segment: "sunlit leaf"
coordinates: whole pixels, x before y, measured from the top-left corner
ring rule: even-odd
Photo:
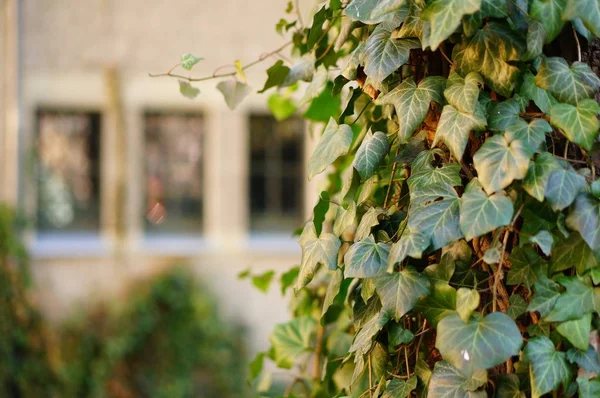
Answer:
[[[526,175],[528,171],[530,158],[533,154],[533,150],[528,146],[526,142],[518,139],[511,140],[507,134],[499,134],[488,138],[474,156],[473,161],[483,188],[489,194],[496,192],[510,185],[514,179],[523,179]]]
[[[344,124],[338,125],[332,117],[328,123],[323,134],[320,138],[318,143],[309,161],[308,168],[308,176],[309,180],[323,171],[341,155],[345,155],[348,151],[352,142],[353,134],[351,127]]]
[[[387,243],[376,243],[372,235],[352,245],[346,253],[344,257],[345,268],[344,273],[346,277],[373,278],[386,272],[390,247]]]
[[[451,35],[458,27],[463,16],[474,13],[480,9],[482,0],[434,0],[430,2],[421,15],[421,18],[430,22],[431,30],[429,42],[432,51],[437,49],[439,45]]]
[[[273,330],[270,337],[270,341],[273,347],[273,359],[278,366],[287,369],[291,368],[299,356],[304,353],[309,352],[312,348],[312,339],[316,330],[316,323],[311,317],[301,317],[292,320],[286,323],[276,325]]]
[[[430,291],[430,283],[427,277],[420,274],[411,268],[406,268],[401,271],[381,276],[375,279],[376,290],[381,300],[384,310],[388,312],[393,319],[398,320],[415,306],[421,296],[427,295]]]
[[[567,138],[587,150],[591,150],[592,146],[596,139],[600,127],[600,123],[597,118],[598,113],[600,113],[600,105],[595,101],[591,99],[580,100],[577,106],[566,104],[558,104],[553,106],[550,111],[551,123],[562,130]]]
[[[483,398],[487,397],[486,391],[470,391],[474,385],[484,385],[487,381],[487,371],[481,371],[477,372],[470,378],[466,377],[456,368],[446,361],[440,361],[435,363],[434,370],[431,376],[428,388],[428,397],[442,398]]]
[[[221,82],[217,84],[217,88],[222,94],[228,107],[233,110],[252,92],[252,88],[249,86],[236,80],[226,80]]]
[[[203,58],[195,56],[192,54],[188,53],[184,53],[183,55],[182,53],[180,64],[182,68],[189,71],[198,63],[203,60]]]
[[[362,22],[366,24],[374,24],[382,22],[389,14],[400,9],[405,4],[406,0],[382,0],[378,1],[368,0],[352,0],[344,10],[345,14],[354,20]]]
[[[388,140],[385,133],[379,131],[374,133],[374,134],[369,131],[363,140],[355,156],[355,159],[353,165],[363,179],[366,179],[372,176],[387,153],[389,148]]]
[[[318,264],[322,264],[333,270],[337,269],[337,262],[338,252],[341,246],[341,241],[334,235],[326,232],[322,237],[318,237],[313,223],[309,222],[305,226],[299,241],[302,248],[302,258],[300,271],[296,285],[296,290],[301,289],[312,280]]]
[[[487,124],[486,118],[482,110],[478,106],[474,114],[460,112],[451,105],[446,105],[443,109],[437,128],[433,145],[443,142],[450,150],[453,156],[457,159],[462,159],[463,154],[469,137],[469,133],[473,130],[484,128]]]
[[[450,84],[450,78],[448,81],[448,86],[444,92],[444,95],[450,105],[456,108],[459,112],[470,113],[475,113],[477,102],[479,95],[480,89],[483,85],[483,79],[477,72],[471,72],[463,78],[457,75],[459,79],[453,79],[452,84]]]
[[[536,85],[548,91],[560,102],[576,105],[581,101],[590,98],[600,87],[600,80],[588,65],[581,62],[574,62],[570,67],[564,58],[556,57],[545,58],[542,63],[535,80]]]
[[[433,76],[422,79],[417,86],[412,78],[407,79],[391,91],[376,100],[380,105],[389,104],[394,105],[397,114],[399,119],[399,128],[398,135],[401,141],[406,141],[424,120],[429,110],[431,101],[442,102],[442,91],[445,85],[445,79],[438,76]]]

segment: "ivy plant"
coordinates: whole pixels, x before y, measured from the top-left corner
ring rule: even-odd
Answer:
[[[592,0],[321,0],[311,20],[305,22],[292,2],[288,6],[289,17],[278,22],[277,31],[291,36],[293,64],[278,60],[269,68],[262,92],[273,91],[268,101],[276,115],[288,116],[296,111],[315,122],[318,141],[308,163],[308,178],[320,176],[325,189],[298,239],[303,251],[300,265],[280,276],[284,292],[293,286],[291,322],[275,326],[271,339],[272,349],[257,356],[250,369],[261,396],[271,396],[261,364],[268,359],[284,369],[294,369],[290,385],[279,396],[342,397],[539,397],[543,395],[595,397],[600,395],[598,336],[600,301],[600,161],[598,88],[600,1]],[[227,78],[220,86],[228,105],[236,105],[248,92],[242,71],[254,63],[212,76]],[[187,56],[181,66],[190,67],[200,58]],[[185,84],[207,78],[184,78]],[[305,94],[296,94],[297,87],[306,87]]]

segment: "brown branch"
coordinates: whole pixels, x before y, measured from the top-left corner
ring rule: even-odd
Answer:
[[[177,65],[167,72],[163,73],[155,74],[149,73],[149,76],[154,78],[159,77],[171,77],[181,79],[190,82],[198,82],[211,80],[224,77],[229,77],[237,75],[237,71],[230,72],[224,73],[216,73],[221,69],[230,65],[221,66],[214,71],[212,75],[198,78],[185,76],[178,74],[172,73],[174,69],[181,64],[177,64]],[[292,44],[292,41],[289,41],[277,49],[265,54],[263,54],[256,60],[240,68],[244,71],[260,63],[266,59],[270,57],[279,53]]]
[[[321,378],[321,358],[323,350],[324,338],[325,332],[325,328],[319,323],[317,330],[317,344],[316,346],[313,367],[313,378],[316,382]]]

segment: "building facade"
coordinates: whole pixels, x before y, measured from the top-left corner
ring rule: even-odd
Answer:
[[[300,249],[290,233],[306,219],[316,199],[318,182],[307,183],[304,174],[307,156],[311,151],[309,128],[299,117],[277,123],[268,113],[265,96],[253,94],[234,112],[227,108],[213,81],[198,85],[202,93],[193,101],[180,95],[177,79],[148,77],[148,72],[167,72],[187,51],[205,58],[190,75],[203,76],[238,59],[247,64],[286,41],[275,32],[274,25],[284,13],[286,1],[251,0],[157,1],[123,0],[2,0],[0,33],[0,199],[19,208],[33,223],[27,234],[38,301],[49,316],[60,320],[79,306],[123,293],[131,281],[177,263],[189,263],[215,292],[225,315],[248,327],[248,339],[254,351],[265,348],[271,326],[287,317],[286,305],[276,285],[265,295],[253,289],[247,281],[239,281],[235,275],[250,266],[257,273],[271,268],[281,272],[300,261]],[[247,72],[250,86],[260,89],[272,60],[267,60]]]

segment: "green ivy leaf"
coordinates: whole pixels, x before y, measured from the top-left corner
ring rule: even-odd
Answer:
[[[559,296],[553,308],[545,319],[548,322],[560,322],[582,318],[586,313],[590,313],[598,310],[598,303],[600,292],[600,288],[595,288],[576,277],[570,277],[562,276],[557,278],[557,281],[567,289]]]
[[[296,291],[307,285],[312,279],[319,263],[324,265],[333,270],[337,269],[337,264],[338,252],[341,246],[341,242],[335,235],[327,233],[322,236],[318,238],[314,224],[309,221],[305,226],[299,240],[302,250],[302,257],[300,271],[298,279],[296,283]]]
[[[341,235],[351,226],[353,225],[355,221],[357,208],[356,207],[356,203],[352,200],[347,209],[342,206],[338,207],[333,227],[333,234],[339,237]]]
[[[542,23],[546,32],[546,38],[545,43],[549,43],[555,39],[562,30],[564,23],[562,16],[566,4],[566,0],[532,0],[531,3],[529,12],[531,17]]]
[[[586,0],[584,1],[566,0],[566,6],[563,15],[563,20],[568,20],[581,19],[586,28],[590,30],[596,37],[600,37],[600,2],[597,0]]]
[[[180,64],[182,68],[189,71],[198,63],[203,60],[203,58],[195,56],[192,54],[188,53],[184,53],[183,55],[182,53]]]
[[[340,269],[336,269],[333,274],[328,285],[326,293],[323,304],[321,316],[322,318],[326,314],[330,306],[333,305],[335,299],[340,291],[341,284],[343,280],[343,271]]]
[[[508,62],[520,60],[525,52],[525,46],[521,37],[508,27],[496,22],[490,22],[470,38],[454,49],[453,56],[459,73],[465,75],[470,72],[477,72],[481,74],[489,87],[503,96],[510,97],[517,84],[520,73],[519,68]]]
[[[523,298],[523,297],[517,294],[512,294],[509,300],[510,305],[507,311],[507,315],[508,315],[514,320],[523,314],[527,311],[527,304]]]
[[[412,391],[416,389],[418,380],[416,376],[410,376],[406,381],[401,379],[394,378],[387,384],[386,389],[384,393],[382,398],[405,398],[410,396]]]
[[[537,279],[534,285],[534,296],[527,309],[530,312],[539,312],[543,318],[545,316],[551,311],[560,295],[560,286],[555,282],[547,278]]]
[[[372,79],[377,82],[381,82],[385,79],[397,69],[408,61],[410,54],[410,50],[420,48],[420,42],[416,39],[392,39],[392,31],[396,27],[392,24],[381,23],[373,32],[366,42],[366,46],[364,52],[364,72]]]
[[[573,344],[573,346],[581,350],[586,350],[589,345],[589,338],[591,330],[592,313],[587,313],[580,319],[563,322],[557,325],[556,329],[559,333]]]
[[[497,387],[496,398],[526,398],[526,394],[521,390],[519,378],[516,374],[505,374],[500,376],[497,382]]]
[[[529,124],[522,119],[518,119],[517,121],[506,128],[506,135],[509,141],[518,140],[524,141],[532,150],[537,151],[542,143],[545,143],[546,133],[552,132],[552,129],[549,123],[543,119],[534,119]]]
[[[540,231],[535,235],[526,240],[531,243],[537,244],[540,249],[546,256],[550,256],[553,243],[554,240],[551,234],[547,231]]]
[[[466,239],[468,241],[492,231],[500,227],[509,225],[512,219],[514,211],[513,205],[511,199],[501,193],[489,196],[483,191],[481,185],[477,179],[473,179],[469,184],[461,200],[460,221],[460,228]]]
[[[273,359],[278,367],[289,369],[293,366],[298,357],[303,354],[312,350],[312,338],[316,330],[316,323],[311,317],[303,316],[292,320],[286,323],[276,325],[270,337],[270,341],[272,345]]]
[[[416,311],[422,314],[430,324],[437,328],[438,322],[456,311],[456,304],[457,294],[455,289],[445,282],[432,280],[431,287],[431,291],[429,295],[420,299],[415,308]]]
[[[327,88],[328,77],[328,73],[326,68],[323,65],[319,66],[314,74],[313,78],[306,90],[301,100],[300,99],[300,104],[303,105],[320,96],[328,95],[328,97],[333,97],[331,94],[332,88],[333,87]],[[335,97],[336,101],[341,103],[339,97]]]
[[[541,257],[530,247],[517,247],[511,252],[510,259],[511,267],[508,272],[506,281],[507,285],[511,285],[524,284],[529,289],[540,276],[545,276],[547,273],[545,263]]]
[[[474,165],[484,190],[489,194],[496,192],[510,185],[514,179],[523,179],[526,175],[528,171],[530,158],[533,154],[533,150],[523,140],[510,140],[507,134],[499,134],[488,138],[473,157]]]
[[[436,190],[440,193],[443,199],[439,201],[435,201],[422,205],[411,208],[408,220],[408,226],[412,232],[419,232],[431,238],[432,250],[436,250],[463,237],[459,227],[460,200],[454,189],[446,184],[438,183],[429,187],[434,195]]]
[[[369,131],[364,138],[356,154],[353,165],[363,179],[367,179],[373,175],[381,162],[387,154],[389,147],[389,145],[386,134],[380,131],[373,133]]]
[[[600,249],[600,202],[590,194],[580,194],[576,199],[571,212],[566,220],[567,226],[579,232],[589,247],[594,251]]]
[[[541,202],[544,200],[547,187],[550,176],[553,172],[561,168],[559,163],[553,155],[547,152],[543,152],[538,155],[534,161],[530,163],[529,168],[522,185],[524,190],[537,200]]]
[[[284,82],[291,69],[284,65],[283,60],[278,60],[274,65],[267,69],[267,74],[268,76],[264,86],[258,93],[263,93],[270,88],[280,86]]]
[[[268,290],[275,273],[274,271],[268,271],[262,274],[252,276],[252,284],[258,289],[264,293],[266,293]]]
[[[401,271],[386,275],[381,276],[375,279],[376,290],[381,300],[384,310],[388,312],[393,319],[399,321],[401,317],[409,311],[414,308],[420,297],[427,295],[430,291],[430,283],[427,277],[420,274],[411,268],[406,268]]]
[[[505,131],[507,127],[521,120],[520,113],[524,110],[519,103],[513,98],[501,102],[495,103],[490,108],[489,129],[492,130],[501,132]]]
[[[246,84],[240,82],[236,80],[225,80],[227,81],[222,81],[217,84],[217,88],[222,94],[228,107],[232,110],[235,110],[240,103],[252,92],[252,88]]]
[[[431,29],[429,43],[432,51],[435,51],[441,43],[449,37],[459,26],[463,16],[477,12],[481,6],[481,0],[432,0],[421,14],[421,18],[430,22]]]
[[[318,143],[309,161],[308,168],[308,178],[309,180],[322,172],[340,156],[345,155],[349,149],[353,139],[353,133],[351,127],[344,124],[338,125],[334,119],[330,118],[323,134],[320,138]]]
[[[353,343],[348,352],[357,352],[360,354],[365,355],[371,349],[373,338],[386,325],[389,320],[389,316],[386,312],[382,311],[375,314],[365,322],[361,329],[357,333]]]
[[[600,373],[600,359],[598,353],[592,346],[588,346],[585,350],[579,350],[572,348],[567,351],[567,357],[569,362],[574,363],[589,373]]]
[[[523,339],[519,330],[514,321],[504,313],[493,312],[480,319],[472,319],[465,323],[458,314],[450,314],[439,322],[437,330],[436,345],[445,360],[457,368],[465,376],[470,377],[476,372],[496,366],[504,362],[510,357],[518,354],[523,343]]]
[[[414,82],[413,78],[406,79],[391,91],[377,99],[376,103],[381,105],[390,104],[395,107],[396,113],[402,122],[399,124],[398,136],[401,142],[405,142],[414,132],[424,120],[429,110],[430,104],[433,101],[441,103],[443,99],[441,94],[445,84],[445,78],[437,76],[429,76],[420,81],[418,85]]]
[[[182,80],[178,81],[179,85],[179,89],[181,94],[185,97],[189,99],[193,99],[197,97],[200,93],[200,89],[197,88],[192,86],[189,82]]]
[[[580,398],[594,398],[600,396],[600,382],[597,378],[588,380],[585,376],[581,376],[576,379],[578,385],[579,395]]]
[[[399,240],[392,245],[390,251],[388,259],[388,266],[387,271],[392,273],[395,265],[405,260],[408,256],[416,259],[420,259],[424,250],[429,246],[429,236],[419,232],[411,232],[407,226],[406,229],[402,234]]]
[[[480,90],[480,87],[483,87],[483,79],[478,73],[472,72],[466,75],[464,79],[454,72],[451,72],[457,76],[452,80],[453,83],[444,90],[444,95],[450,105],[451,105],[460,112],[467,113],[475,113]],[[448,81],[451,81],[449,77]]]
[[[372,235],[352,245],[346,253],[344,257],[345,269],[344,273],[345,277],[372,278],[384,274],[386,271],[390,246],[384,243],[376,243]]]
[[[583,275],[588,271],[598,266],[599,264],[595,257],[593,252],[582,238],[580,234],[576,232],[572,232],[567,239],[559,239],[554,248],[553,255],[550,260],[550,269],[551,273],[562,271],[575,267],[579,275]]]
[[[527,52],[526,59],[534,59],[540,55],[543,51],[543,46],[545,42],[546,38],[546,32],[543,24],[531,18],[528,22],[528,27],[526,39],[527,43]]]
[[[545,196],[547,200],[550,204],[553,210],[562,210],[570,205],[575,199],[579,192],[585,189],[587,185],[585,178],[570,167],[566,168],[560,168],[552,172],[549,177],[546,189]]]
[[[460,165],[456,163],[448,163],[440,167],[428,167],[420,169],[411,174],[407,181],[411,194],[411,200],[412,204],[417,198],[414,193],[437,183],[444,183],[453,186],[458,186],[463,185],[460,176]]]
[[[393,322],[388,327],[388,341],[391,346],[397,346],[403,344],[407,344],[411,342],[414,338],[414,334],[410,330],[402,328],[401,323]]]
[[[323,224],[325,220],[326,215],[329,210],[330,200],[329,195],[326,191],[322,191],[316,204],[313,209],[313,222],[317,236],[321,235]]]
[[[461,398],[483,398],[487,397],[486,391],[469,391],[475,389],[473,385],[484,385],[487,381],[487,371],[480,371],[476,373],[470,378],[465,377],[462,373],[448,362],[444,361],[435,362],[434,370],[431,376],[428,388],[428,397]]]
[[[520,89],[519,94],[529,100],[533,101],[538,108],[544,113],[549,114],[552,106],[558,103],[554,97],[545,90],[538,87],[535,83],[535,78],[531,72],[525,72],[523,75],[523,82]]]
[[[600,123],[597,118],[598,113],[600,113],[600,105],[594,100],[590,99],[580,100],[579,105],[575,106],[568,104],[558,104],[553,106],[550,113],[551,121],[554,126],[561,129],[569,140],[579,145],[589,151],[596,139],[600,127]]]
[[[457,159],[461,160],[469,138],[469,134],[472,130],[483,129],[487,125],[487,121],[483,111],[479,106],[473,114],[460,112],[451,105],[446,105],[443,109],[437,128],[433,144],[435,146],[442,142],[449,148],[453,156]]]
[[[574,62],[570,67],[565,59],[560,57],[552,57],[544,59],[535,78],[536,85],[548,91],[560,102],[576,105],[581,101],[590,98],[600,87],[600,80],[588,65],[581,62]]]
[[[293,285],[296,281],[297,278],[299,274],[300,269],[298,266],[294,267],[293,267],[286,272],[283,273],[280,278],[281,292],[282,296],[286,294],[287,289]]]
[[[383,0],[379,1],[367,0],[352,0],[344,10],[345,14],[354,20],[367,24],[376,24],[382,22],[389,14],[402,8],[406,1],[407,0]]]
[[[424,51],[429,46],[430,28],[430,23],[427,21],[421,18],[422,12],[425,6],[425,2],[409,2],[407,15],[405,20],[399,30],[395,31],[392,36],[394,38],[418,38],[421,43],[421,47]]]
[[[480,300],[480,296],[477,290],[464,288],[460,288],[457,290],[457,294],[456,309],[458,314],[463,321],[463,322],[468,323],[472,313],[479,306]]]
[[[566,355],[564,352],[556,351],[554,345],[550,339],[546,337],[537,337],[530,339],[524,351],[526,358],[530,361],[531,371],[531,378],[532,396],[536,398],[557,388],[562,384],[566,385],[571,377],[571,370],[566,360]]]
[[[297,111],[297,107],[293,99],[286,95],[282,95],[276,92],[269,96],[268,101],[267,101],[269,109],[277,121],[282,121],[287,119],[293,115]]]
[[[355,234],[354,241],[360,241],[364,239],[370,235],[373,227],[379,224],[378,217],[387,212],[381,208],[371,207],[363,216],[357,229]]]

